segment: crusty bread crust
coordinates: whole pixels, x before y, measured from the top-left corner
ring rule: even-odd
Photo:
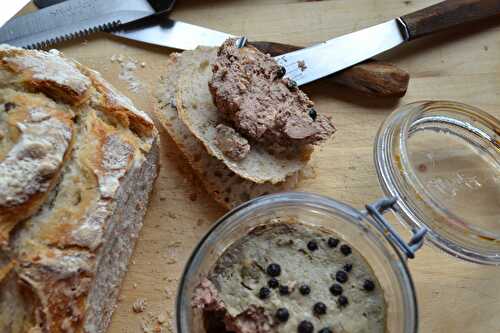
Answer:
[[[0,322],[0,332],[14,333],[29,332],[104,332],[110,320],[123,277],[143,220],[151,189],[158,172],[158,153],[159,137],[152,121],[145,113],[135,108],[131,101],[119,93],[97,73],[55,52],[28,51],[1,44],[0,49]]]

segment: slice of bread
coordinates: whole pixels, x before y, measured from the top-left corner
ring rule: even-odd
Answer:
[[[213,50],[209,48],[199,48],[193,51],[187,51],[181,54],[175,53],[168,58],[167,69],[162,78],[156,93],[156,117],[169,134],[198,176],[208,192],[212,194],[215,200],[228,209],[232,208],[252,198],[267,194],[294,188],[298,180],[297,174],[287,177],[286,181],[274,185],[270,183],[259,184],[242,178],[229,169],[223,162],[209,154],[203,144],[189,130],[179,117],[176,105],[177,83],[182,73],[195,64],[201,64]]]
[[[176,99],[177,110],[181,119],[191,132],[195,136],[202,142],[209,154],[219,159],[232,171],[241,177],[256,183],[264,183],[268,182],[274,184],[282,182],[289,176],[295,174],[306,165],[310,157],[310,150],[308,146],[301,150],[294,151],[286,156],[271,155],[261,143],[252,143],[248,155],[240,161],[236,161],[226,156],[216,144],[216,126],[222,122],[221,114],[214,103],[208,85],[212,75],[211,63],[215,61],[217,54],[217,49],[203,49],[204,56],[200,59],[193,58],[183,71],[178,81],[178,87]]]

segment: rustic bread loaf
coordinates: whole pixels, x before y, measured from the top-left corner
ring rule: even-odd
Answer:
[[[193,51],[186,51],[181,54],[177,53],[172,54],[167,61],[166,70],[161,80],[156,93],[156,116],[176,144],[200,179],[209,193],[213,195],[214,199],[226,208],[232,208],[252,198],[271,193],[290,189],[296,186],[298,179],[297,173],[287,177],[285,181],[278,184],[264,183],[260,184],[244,179],[228,168],[224,162],[209,154],[205,146],[190,130],[180,118],[176,99],[178,90],[179,78],[193,66],[198,66],[209,58],[211,54],[215,54],[215,49],[201,47]]]
[[[110,320],[123,276],[144,216],[150,192],[158,171],[158,134],[150,118],[144,113],[134,107],[130,100],[118,93],[99,74],[55,52],[28,51],[1,44],[0,49],[0,332],[14,333],[23,332],[104,332]]]

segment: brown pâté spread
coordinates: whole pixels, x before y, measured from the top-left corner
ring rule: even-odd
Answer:
[[[205,332],[212,333],[384,333],[386,329],[386,307],[383,290],[370,266],[361,254],[333,232],[296,222],[284,221],[273,219],[266,224],[257,227],[228,247],[220,256],[212,268],[195,289],[191,306],[201,310]]]
[[[294,82],[284,77],[286,71],[272,57],[263,53],[251,46],[240,48],[236,47],[235,39],[228,39],[219,49],[216,61],[213,65],[213,76],[209,84],[210,91],[217,107],[226,122],[250,140],[262,143],[266,146],[271,146],[277,144],[282,146],[314,144],[319,143],[327,139],[334,133],[335,129],[330,119],[317,113],[314,108],[314,104],[297,86]]]
[[[218,124],[216,127],[216,143],[219,148],[224,154],[233,160],[238,161],[244,159],[250,150],[250,146],[247,139],[242,136],[232,128],[224,124]]]

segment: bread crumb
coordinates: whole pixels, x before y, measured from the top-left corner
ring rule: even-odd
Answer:
[[[167,260],[167,264],[170,265],[178,263],[176,262],[178,261],[174,258],[169,258],[171,259]]]
[[[134,283],[133,286],[134,290],[135,289],[138,287],[137,283]]]
[[[133,311],[136,313],[141,313],[145,311],[146,309],[146,303],[145,299],[140,298],[136,300],[132,306]]]
[[[306,165],[300,172],[300,175],[303,180],[312,179],[316,178],[316,172],[312,165]]]
[[[147,67],[146,66],[146,63],[145,62],[141,62],[140,66],[143,68]]]
[[[165,291],[166,299],[171,299],[171,292],[167,289],[169,288],[165,288]]]
[[[119,74],[119,78],[127,82],[129,90],[136,93],[140,91],[143,87],[143,85],[137,78],[134,73],[137,68],[137,61],[133,59],[129,58],[128,60],[124,62],[119,60],[118,57],[118,61],[121,65],[121,70]]]
[[[158,319],[158,323],[162,324],[165,323],[166,319],[165,313],[164,315],[163,313],[159,315],[157,321]]]
[[[162,325],[158,322],[158,317],[154,315],[151,313],[146,313],[146,315],[145,316],[141,318],[141,328],[144,333],[162,333],[168,331],[168,332],[172,332],[171,328],[170,327],[166,327],[166,331]],[[170,326],[170,324],[166,322],[167,326]]]
[[[183,244],[182,243],[181,241],[176,241],[169,243],[168,247],[178,248],[179,247]]]

